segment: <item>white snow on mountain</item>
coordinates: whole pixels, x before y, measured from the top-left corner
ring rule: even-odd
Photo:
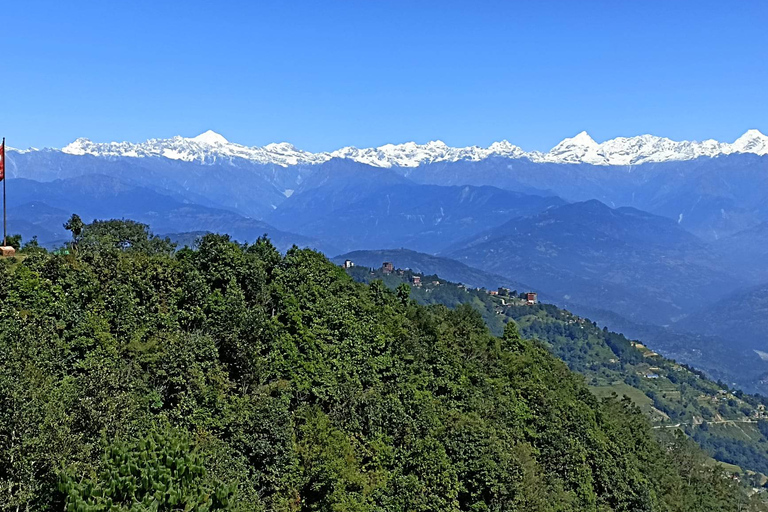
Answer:
[[[330,157],[347,158],[378,167],[416,167],[423,164],[446,161],[470,160],[477,161],[493,156],[519,158],[527,155],[522,149],[505,141],[494,143],[488,149],[475,146],[460,148],[450,147],[440,140],[421,145],[411,142],[397,145],[389,144],[375,148],[358,149],[353,147],[347,147],[330,153]]]
[[[287,143],[272,144],[262,147],[249,147],[227,141],[223,136],[212,131],[208,131],[191,139],[178,136],[167,139],[151,139],[143,143],[137,144],[126,142],[96,143],[82,137],[63,148],[62,152],[74,155],[91,155],[106,158],[133,157],[165,157],[170,159],[186,161],[197,161],[201,163],[213,163],[220,160],[229,161],[237,158],[263,164],[275,164],[285,167],[292,165],[322,163],[330,158],[324,153],[315,154],[300,150]]]
[[[563,163],[583,163],[603,165],[603,157],[599,153],[600,145],[589,136],[586,131],[583,131],[572,138],[566,138],[549,151],[550,152],[535,159],[541,161]]]
[[[99,143],[81,138],[63,148],[62,152],[74,155],[91,155],[109,159],[123,157],[163,157],[178,160],[205,163],[241,159],[261,164],[273,164],[285,167],[300,164],[308,165],[322,163],[334,158],[343,158],[378,167],[415,167],[430,163],[464,161],[478,161],[493,157],[516,159],[524,158],[534,162],[542,162],[576,164],[582,163],[605,166],[625,166],[653,162],[677,161],[739,153],[768,154],[768,137],[755,129],[748,131],[733,143],[726,143],[713,140],[698,141],[677,141],[651,135],[620,137],[598,143],[585,132],[564,140],[546,153],[525,151],[507,141],[496,142],[487,148],[475,146],[460,148],[450,147],[440,140],[421,144],[412,142],[362,149],[347,147],[331,152],[313,153],[301,150],[288,143],[275,143],[260,147],[250,147],[230,142],[223,136],[210,130],[191,139],[179,136],[168,139],[151,139],[142,143],[117,142]]]
[[[229,142],[226,138],[221,135],[211,130],[209,130],[197,136],[189,139],[197,143],[201,143],[211,145],[222,145],[229,144]]]
[[[761,155],[768,154],[768,137],[756,129],[749,130],[732,144],[732,152],[746,153],[746,152],[759,154]]]

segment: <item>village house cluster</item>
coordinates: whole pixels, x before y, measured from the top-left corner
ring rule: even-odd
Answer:
[[[517,292],[505,287],[500,287],[496,290],[485,290],[486,293],[492,296],[499,297],[501,300],[503,305],[508,305],[504,298],[510,297],[514,298],[515,297],[522,299],[527,305],[534,305],[538,303],[538,296],[536,292],[526,292],[518,295]],[[482,291],[482,288],[477,288],[478,291]]]
[[[523,305],[534,305],[538,304],[538,294],[535,292],[529,292],[519,293],[515,290],[505,287],[500,287],[495,290],[488,290],[484,288],[474,288],[480,292],[484,292],[491,296],[499,298],[502,306]],[[423,275],[410,271],[410,269],[397,269],[392,261],[384,261],[379,269],[382,274],[387,275],[398,274],[396,275],[405,276],[407,271],[410,276],[408,280],[413,287],[418,288],[426,287],[424,291],[428,292],[444,283],[435,279],[425,282]],[[350,259],[345,259],[341,266],[345,269],[350,269],[355,267],[355,263]],[[466,290],[469,288],[465,285],[460,283],[457,286],[461,289]],[[371,275],[375,274],[375,270],[371,270]]]

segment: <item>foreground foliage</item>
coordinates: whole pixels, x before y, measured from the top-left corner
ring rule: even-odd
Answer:
[[[129,443],[117,442],[107,447],[102,458],[101,473],[82,480],[78,475],[63,472],[59,488],[66,496],[66,510],[76,512],[91,512],[161,510],[190,510],[209,511],[226,509],[235,490],[219,482],[204,483],[206,472],[200,455],[180,436],[154,433],[139,441]]]
[[[0,510],[289,510],[528,511],[666,511],[763,510],[756,499],[750,500],[684,436],[655,441],[648,421],[629,400],[597,400],[583,381],[537,343],[521,339],[511,322],[499,338],[490,334],[479,313],[469,307],[419,306],[409,298],[407,286],[391,292],[380,282],[360,285],[316,252],[294,248],[282,257],[266,239],[243,247],[215,234],[202,238],[197,249],[174,252],[167,241],[150,237],[142,225],[116,223],[81,226],[70,254],[52,255],[36,249],[15,260],[2,260],[0,291]]]
[[[410,296],[422,305],[441,304],[451,307],[467,304],[478,310],[493,333],[501,335],[507,322],[514,322],[524,337],[538,340],[555,356],[566,363],[571,370],[582,375],[592,391],[599,396],[628,395],[652,420],[655,427],[660,429],[679,428],[716,460],[739,467],[747,472],[739,476],[745,484],[755,487],[765,487],[764,475],[768,474],[768,398],[731,389],[724,383],[708,379],[704,373],[656,354],[646,347],[606,328],[601,329],[593,322],[550,304],[529,304],[515,292],[502,288],[500,295],[491,295],[488,290],[468,288],[444,280],[435,275],[419,275],[421,281],[420,286],[410,286]],[[357,281],[369,283],[380,279],[392,290],[411,281],[416,274],[408,270],[391,273],[360,267],[352,267],[346,271]]]

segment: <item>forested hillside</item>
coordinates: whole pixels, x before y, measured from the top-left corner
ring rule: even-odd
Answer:
[[[632,401],[610,398],[598,402],[585,383],[537,342],[524,340],[510,321],[499,338],[490,333],[479,313],[469,307],[421,306],[410,299],[407,285],[392,291],[381,283],[359,284],[317,252],[293,248],[283,256],[266,240],[239,246],[224,236],[206,235],[197,248],[174,251],[169,241],[150,236],[142,225],[117,221],[82,226],[75,218],[69,225],[74,239],[69,251],[52,255],[30,244],[15,258],[0,259],[0,505],[2,510],[422,510],[559,510],[630,511],[765,510],[756,494],[750,498],[682,436],[667,435],[655,440],[651,426]]]
[[[492,295],[491,290],[470,288],[447,281],[436,275],[426,275],[409,270],[398,270],[392,273],[357,266],[347,271],[355,280],[369,283],[380,280],[393,290],[419,276],[419,286],[411,285],[411,297],[422,305],[441,304],[454,308],[467,303],[479,312],[493,333],[500,335],[508,323],[514,322],[524,337],[538,340],[554,355],[566,363],[572,371],[582,374],[591,390],[598,396],[629,396],[651,420],[656,429],[679,429],[694,439],[716,460],[768,475],[768,399],[729,389],[726,384],[708,379],[703,373],[663,357],[638,342],[604,328],[600,328],[591,321],[550,304],[529,304],[518,296],[525,289],[511,290],[499,287],[501,294]],[[763,486],[763,478],[755,478],[752,483]]]

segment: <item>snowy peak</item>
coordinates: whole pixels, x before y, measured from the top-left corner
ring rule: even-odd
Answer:
[[[768,154],[768,137],[756,129],[750,129],[735,141],[732,145],[734,152],[746,152],[755,153],[761,155]]]
[[[195,137],[187,138],[178,136],[167,139],[153,139],[137,144],[126,142],[97,143],[82,137],[63,148],[62,152],[74,155],[90,155],[111,159],[123,157],[160,157],[209,164],[222,161],[232,163],[236,160],[245,160],[255,163],[283,166],[320,164],[334,158],[348,159],[375,167],[415,167],[443,162],[480,161],[488,158],[527,159],[533,162],[568,164],[587,164],[605,166],[627,166],[655,162],[690,160],[702,157],[714,157],[736,153],[768,154],[768,136],[752,128],[731,144],[713,140],[697,141],[674,141],[667,138],[650,135],[619,137],[598,143],[585,131],[562,141],[546,153],[525,151],[505,140],[491,144],[488,148],[473,146],[460,148],[452,147],[439,140],[421,144],[410,142],[367,148],[346,147],[332,152],[313,153],[301,150],[286,142],[250,147],[230,142],[222,135],[209,130]]]
[[[709,139],[704,141],[674,141],[668,138],[649,135],[643,135],[631,137],[619,137],[597,144],[586,132],[582,132],[574,137],[563,140],[548,153],[537,156],[528,156],[531,160],[539,162],[564,163],[583,163],[608,166],[627,166],[653,162],[657,163],[661,162],[691,160],[702,157],[714,157],[736,153],[752,153],[760,155],[768,154],[768,138],[757,130],[749,130],[732,144]]]
[[[587,163],[603,165],[603,157],[598,154],[599,146],[585,130],[573,137],[565,139],[553,148],[546,156],[545,161],[564,163]]]
[[[561,145],[567,141],[572,144],[584,147],[594,147],[599,146],[590,135],[586,131],[582,131],[574,137],[570,139],[566,139],[560,143]]]
[[[474,146],[459,148],[449,146],[442,141],[436,140],[422,145],[411,142],[396,145],[388,144],[374,148],[359,149],[352,147],[347,147],[330,153],[331,157],[352,159],[359,162],[378,167],[415,167],[432,163],[462,161],[479,161],[494,156],[512,158],[522,158],[529,154],[505,140],[491,144],[488,148]]]
[[[209,130],[189,140],[200,143],[211,145],[221,145],[228,144],[228,140],[221,135],[211,130]]]
[[[195,137],[188,138],[177,136],[167,139],[151,139],[142,143],[119,142],[103,143],[96,143],[86,139],[78,139],[62,149],[62,152],[75,155],[90,155],[111,159],[123,157],[162,157],[177,160],[210,164],[221,161],[245,160],[261,164],[274,164],[285,167],[292,165],[321,163],[331,158],[323,154],[315,154],[299,150],[287,143],[271,144],[264,147],[250,147],[230,142],[222,135],[209,130]]]
[[[63,148],[62,147],[62,152],[69,154],[76,155],[80,155],[87,154],[89,146],[93,144],[89,139],[85,138],[79,138],[74,141]]]

